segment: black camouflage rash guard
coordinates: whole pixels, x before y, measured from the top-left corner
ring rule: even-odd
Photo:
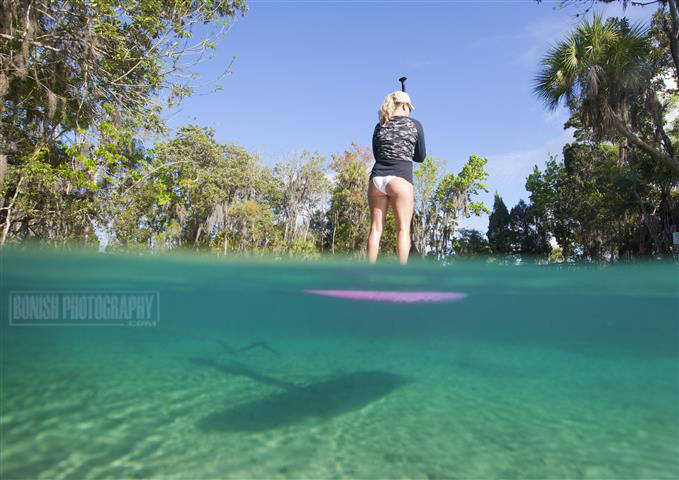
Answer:
[[[372,145],[375,162],[370,175],[370,180],[374,176],[394,175],[405,179],[412,183],[412,162],[420,162],[424,161],[426,154],[423,129],[419,121],[406,116],[395,116],[382,127],[378,122],[373,133]]]

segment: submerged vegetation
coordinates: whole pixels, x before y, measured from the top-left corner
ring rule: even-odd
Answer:
[[[156,252],[188,249],[225,255],[269,255],[317,258],[321,255],[365,256],[370,217],[366,198],[371,151],[357,144],[327,159],[308,150],[293,154],[271,167],[240,146],[218,144],[213,130],[188,124],[169,138],[158,97],[171,106],[191,94],[191,85],[181,73],[187,58],[197,58],[215,46],[212,37],[194,38],[195,24],[214,26],[217,34],[248,7],[240,0],[166,2],[131,1],[86,3],[69,0],[4,1],[0,30],[0,245],[36,242],[53,246],[78,245],[101,249]],[[509,209],[497,192],[492,212],[474,197],[485,189],[487,159],[472,155],[458,173],[446,173],[446,161],[431,156],[414,170],[415,210],[413,221],[413,248],[417,256],[442,261],[452,257],[489,255],[496,259],[552,261],[604,261],[671,255],[672,235],[679,223],[677,91],[679,56],[676,44],[678,19],[674,1],[660,2],[650,26],[631,25],[624,19],[592,16],[546,54],[535,82],[535,92],[550,109],[564,103],[572,114],[565,127],[575,127],[575,141],[564,147],[562,158],[549,158],[543,171],[536,167],[525,182],[530,198]],[[488,232],[459,229],[460,218],[491,213]],[[395,251],[395,233],[390,210],[381,243],[384,252]]]

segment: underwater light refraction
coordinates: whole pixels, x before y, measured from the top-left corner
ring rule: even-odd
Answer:
[[[467,293],[457,292],[427,291],[381,291],[359,290],[304,290],[305,293],[355,300],[362,300],[401,303],[432,302],[458,301],[466,297]]]

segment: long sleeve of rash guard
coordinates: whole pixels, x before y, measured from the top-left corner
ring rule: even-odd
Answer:
[[[415,149],[413,161],[420,163],[424,161],[426,157],[426,150],[424,133],[423,128],[421,124],[418,120],[413,119],[417,128],[417,132],[418,134]]]

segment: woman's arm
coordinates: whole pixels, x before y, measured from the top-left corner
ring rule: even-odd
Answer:
[[[378,123],[375,128],[373,134],[372,141],[372,145],[373,157],[377,162],[377,141],[376,143],[377,134],[380,124]]]
[[[422,126],[420,122],[414,119],[413,120],[417,128],[418,136],[415,148],[414,156],[413,161],[420,163],[424,161],[426,157],[426,151],[424,134]]]

